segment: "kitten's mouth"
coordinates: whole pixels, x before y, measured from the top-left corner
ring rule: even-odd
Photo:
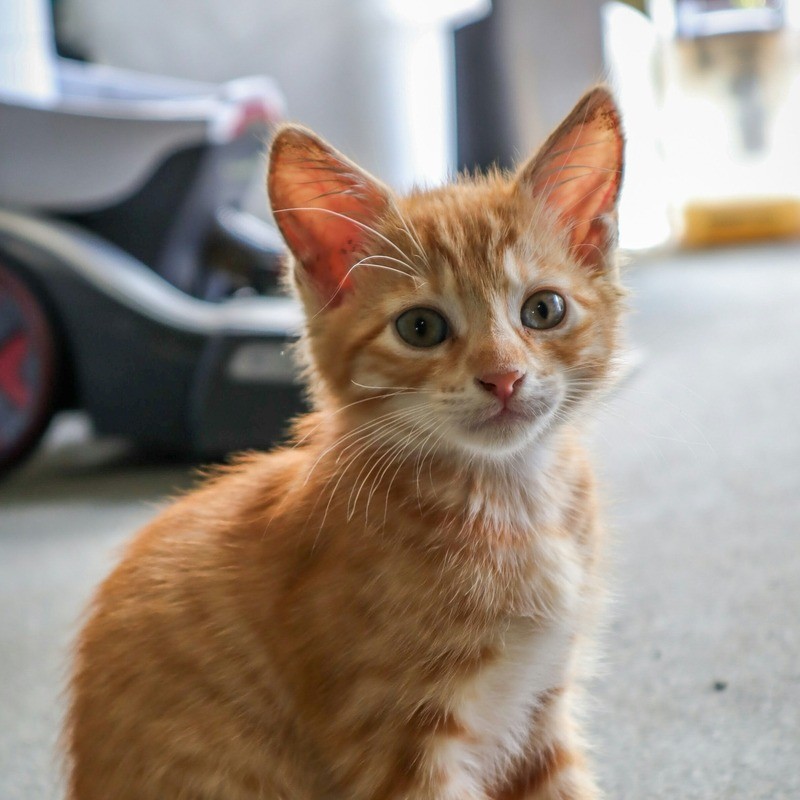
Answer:
[[[514,424],[522,422],[529,422],[533,420],[533,415],[527,413],[523,413],[518,410],[504,406],[493,413],[483,421],[483,425],[503,425]]]
[[[551,407],[542,401],[534,405],[512,406],[506,406],[490,409],[479,417],[471,419],[465,426],[469,430],[476,433],[488,431],[508,431],[535,424],[550,414]]]

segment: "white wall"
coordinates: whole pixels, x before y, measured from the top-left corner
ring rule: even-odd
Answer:
[[[67,0],[64,35],[87,50],[95,60],[119,66],[184,77],[217,81],[248,74],[268,74],[276,78],[287,96],[290,117],[309,125],[390,184],[404,188],[413,182],[434,183],[443,179],[454,163],[452,39],[447,19],[466,19],[489,9],[489,0],[281,0]]]

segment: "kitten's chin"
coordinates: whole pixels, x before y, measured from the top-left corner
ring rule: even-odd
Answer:
[[[551,430],[555,412],[553,407],[534,415],[510,411],[504,412],[476,422],[472,421],[455,426],[450,438],[453,443],[471,456],[482,456],[495,459],[513,455],[539,441]]]

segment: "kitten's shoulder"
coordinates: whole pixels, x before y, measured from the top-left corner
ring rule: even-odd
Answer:
[[[245,536],[248,529],[255,527],[272,517],[298,484],[298,478],[306,469],[308,456],[303,447],[284,446],[269,452],[250,452],[237,455],[228,464],[209,467],[202,470],[199,482],[192,488],[172,498],[171,502],[134,538],[128,549],[128,556],[137,551],[174,547],[212,545]]]
[[[248,509],[256,507],[266,509],[282,501],[306,468],[307,454],[302,447],[284,446],[269,452],[248,452],[235,456],[229,464],[213,467],[206,471],[200,484],[194,489],[177,499],[171,510],[176,513],[199,512],[208,519],[216,515],[229,520],[238,513],[246,513]]]

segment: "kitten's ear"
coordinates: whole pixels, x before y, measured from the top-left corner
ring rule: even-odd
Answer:
[[[616,211],[622,175],[624,142],[618,109],[609,90],[602,86],[589,91],[548,139],[539,151],[521,170],[517,179],[519,188],[553,211],[561,227],[568,235],[571,248],[578,260],[592,266],[602,266],[608,251],[616,240]]]
[[[271,147],[267,182],[269,198],[276,221],[289,247],[302,267],[301,281],[308,279],[321,305],[337,305],[350,285],[348,272],[355,262],[354,254],[360,250],[372,225],[385,211],[389,202],[389,191],[381,184],[309,131],[299,126],[288,125],[277,131]]]

